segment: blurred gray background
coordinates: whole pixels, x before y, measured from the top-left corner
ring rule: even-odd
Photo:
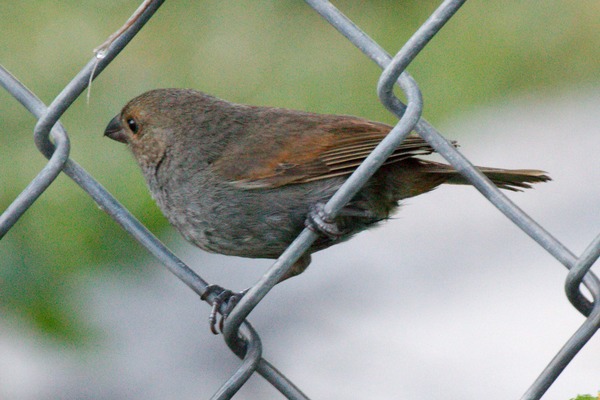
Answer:
[[[518,399],[583,320],[562,293],[566,270],[469,187],[448,186],[408,201],[395,218],[377,229],[315,255],[308,272],[274,289],[249,318],[264,340],[265,356],[311,397],[352,399],[443,398]],[[207,328],[208,307],[126,235],[69,179],[61,175],[0,243],[0,399],[107,398],[187,399],[208,398],[237,366],[237,360]],[[600,91],[600,33],[597,28],[600,7],[593,1],[508,2],[468,2],[409,68],[424,92],[426,117],[448,137],[460,141],[462,152],[479,165],[547,170],[554,180],[524,193],[508,194],[513,200],[578,255],[598,233]],[[200,1],[189,4],[167,2],[136,38],[93,84],[89,105],[83,95],[61,119],[71,136],[72,156],[205,279],[239,290],[253,284],[272,262],[207,254],[184,242],[166,222],[150,198],[135,163],[124,147],[102,137],[103,128],[129,98],[155,87],[192,87],[236,102],[296,108],[315,112],[353,114],[389,123],[396,122],[374,95],[379,69],[301,1]],[[92,50],[129,17],[137,2],[40,1],[24,2],[9,0],[2,3],[0,62],[48,103],[92,56]],[[4,210],[45,163],[30,139],[35,120],[5,92],[0,90],[0,210]],[[394,53],[439,3],[431,1],[341,1],[334,3],[385,48]],[[595,336],[548,392],[548,399],[568,399],[580,393],[596,393],[600,388],[600,340]],[[261,377],[253,377],[236,398],[247,399],[280,397]]]

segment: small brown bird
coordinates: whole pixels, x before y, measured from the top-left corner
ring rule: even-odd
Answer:
[[[277,258],[303,229],[311,210],[325,203],[392,128],[388,125],[350,116],[324,115],[278,108],[259,107],[231,103],[194,90],[176,89],[160,89],[147,92],[133,99],[110,122],[105,131],[106,136],[127,144],[141,168],[152,195],[167,218],[188,241],[207,251],[230,255],[257,258]],[[427,192],[443,183],[468,184],[451,166],[416,158],[435,151],[416,134],[410,134],[333,222],[333,226],[317,239],[308,252],[299,259],[285,279],[303,272],[310,262],[310,254],[344,240],[387,219],[398,207],[400,200]],[[513,170],[478,167],[481,171],[500,188],[514,191],[530,188],[530,184],[551,180],[544,172],[536,170]],[[313,223],[308,224],[314,229],[320,229]]]

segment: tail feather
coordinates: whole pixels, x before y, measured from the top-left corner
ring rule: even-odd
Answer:
[[[551,179],[546,172],[540,170],[524,169],[503,169],[484,167],[476,167],[485,175],[497,186],[502,189],[513,191],[520,191],[531,188],[534,183],[550,181]],[[449,175],[445,183],[452,184],[470,184],[467,180],[450,166],[431,162],[432,168],[428,170],[428,173]]]

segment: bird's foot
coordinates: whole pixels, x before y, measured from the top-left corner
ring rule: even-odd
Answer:
[[[311,206],[305,222],[306,227],[314,232],[323,234],[333,240],[337,240],[343,235],[337,224],[324,212],[324,203],[317,203]]]
[[[216,295],[212,303],[211,313],[209,315],[209,325],[212,333],[216,335],[221,331],[223,331],[224,322],[234,308],[236,306],[247,291],[247,289],[241,292],[236,293],[217,285],[209,285],[201,296],[201,300],[205,300],[212,294]],[[218,331],[217,328],[217,313],[221,312],[221,318],[218,324]]]

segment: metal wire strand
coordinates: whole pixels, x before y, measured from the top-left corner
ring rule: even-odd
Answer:
[[[398,53],[398,58],[400,62],[392,66],[392,73],[386,76],[394,81],[398,78],[398,83],[409,100],[400,117],[400,121],[388,135],[364,161],[327,203],[324,208],[325,214],[333,219],[344,205],[353,198],[360,189],[414,128],[421,115],[422,105],[422,98],[415,81],[407,74],[402,72],[411,61],[461,5],[450,2],[446,2],[438,9],[438,13],[424,24]],[[306,228],[286,251],[279,258],[267,272],[245,295],[230,315],[225,325],[224,334],[226,340],[233,340],[237,329],[241,323],[266,294],[270,291],[296,260],[307,250],[317,237],[315,233]],[[359,29],[338,11],[336,15],[341,27],[349,29]],[[357,37],[368,38],[363,33]],[[326,9],[331,11],[332,6]],[[322,5],[326,2],[318,2]]]
[[[236,341],[230,346],[234,353],[240,357],[243,361],[235,372],[221,387],[211,398],[211,400],[223,400],[230,399],[247,381],[258,367],[262,352],[262,344],[256,331],[246,322],[238,331],[239,336]]]
[[[69,140],[61,126],[52,130],[52,138],[56,146],[55,151],[51,154],[48,162],[37,175],[15,199],[0,216],[0,240],[5,235],[25,212],[52,183],[61,171],[69,155],[70,149],[70,145]],[[10,93],[21,93],[23,88],[20,82],[15,79],[0,79],[0,84]],[[0,64],[0,73],[11,75]]]
[[[433,146],[436,150],[442,156],[496,207],[520,228],[566,267],[570,269],[577,262],[574,254],[511,201],[503,194],[465,157],[429,123],[422,117],[415,127],[415,131]],[[391,57],[387,52],[328,1],[322,0],[304,0],[317,12],[368,57],[384,70],[391,63]],[[572,303],[582,314],[587,315],[591,312],[592,304],[579,291],[573,296]],[[463,4],[464,0],[450,1],[446,0],[434,13],[456,13],[456,8]],[[600,287],[600,282],[593,273],[588,273],[582,281],[589,290],[593,287]],[[407,107],[399,101],[394,104],[395,108],[391,110],[399,118]]]
[[[53,130],[54,145],[49,139],[50,131],[60,117],[70,106],[93,78],[92,74],[96,77],[119,53],[139,31],[165,0],[153,0],[131,25],[107,50],[102,58],[94,57],[61,92],[39,119],[34,130],[34,139],[37,147],[49,160],[45,167],[11,204],[0,217],[0,240],[22,215],[49,186],[59,174],[68,158],[70,147],[67,135],[61,129]],[[22,92],[19,82],[13,79],[5,79],[2,85],[9,92]]]
[[[585,322],[580,327],[570,338],[546,367],[523,396],[521,400],[535,400],[540,398],[549,388],[576,355],[600,328],[600,288],[592,284],[590,291],[593,299],[593,308]],[[573,304],[581,294],[580,285],[584,275],[590,274],[589,270],[594,263],[600,257],[600,235],[598,235],[592,243],[587,247],[579,258],[576,264],[570,270],[567,277],[565,286],[566,294]]]
[[[73,160],[69,159],[65,162],[63,171],[81,187],[93,200],[127,232],[160,261],[177,277],[191,289],[201,296],[205,291],[208,284],[175,255],[161,242],[124,207],[98,182]],[[10,88],[9,92],[29,111],[38,118],[46,112],[46,106],[30,91],[4,68],[0,65],[0,84]],[[280,372],[274,368],[265,360],[260,358],[258,368],[258,372],[277,389],[283,393],[288,393],[290,399],[302,399],[306,398],[298,388]],[[61,135],[68,137],[66,132],[60,123],[54,126],[53,131],[58,130]],[[248,380],[249,376],[240,372],[236,378]],[[240,345],[237,341],[232,344],[233,349]],[[243,364],[239,367],[242,371],[248,364]],[[254,335],[248,335],[249,340],[254,340]]]
[[[556,379],[565,367],[598,329],[600,323],[596,315],[596,307],[579,291],[579,284],[581,280],[592,294],[600,292],[600,281],[589,269],[593,261],[589,258],[584,267],[574,268],[578,261],[574,254],[505,196],[436,130],[426,120],[421,119],[414,130],[420,135],[460,173],[466,178],[495,206],[512,221],[560,262],[569,269],[576,269],[567,280],[567,292],[572,303],[581,313],[589,317],[586,321],[549,364],[525,395],[527,399],[539,399]],[[327,1],[304,0],[367,56],[385,70],[392,62],[390,57],[383,49],[331,4]],[[454,13],[464,1],[445,1],[429,19],[436,21],[435,13]],[[398,117],[402,116],[407,107],[395,98],[390,98],[383,104]],[[391,96],[392,89],[389,83],[384,87],[381,81],[385,79],[383,74],[378,89],[380,96],[384,98]],[[590,253],[600,251],[600,244],[596,240],[590,247]],[[598,296],[594,295],[594,303],[598,303]],[[447,10],[439,11],[447,5]],[[423,25],[420,29],[425,29]]]

